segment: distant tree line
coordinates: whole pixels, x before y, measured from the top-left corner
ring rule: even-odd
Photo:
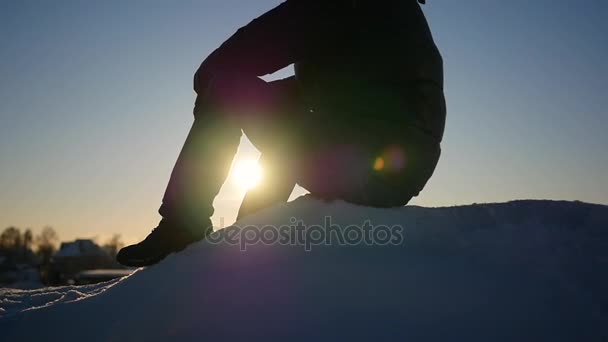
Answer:
[[[44,227],[37,236],[28,228],[24,230],[12,226],[4,229],[0,235],[0,280],[4,279],[2,275],[13,274],[15,271],[36,268],[42,283],[48,285],[57,285],[62,284],[58,279],[58,275],[61,270],[58,263],[58,259],[53,257],[58,249],[60,242],[59,237],[55,230],[50,226]],[[124,245],[121,240],[120,235],[116,234],[100,246],[107,254],[107,260],[113,260],[117,253]],[[90,261],[84,256],[85,259],[80,259],[80,263]]]
[[[56,250],[58,239],[58,235],[52,227],[44,227],[39,235],[34,236],[31,229],[27,229],[22,233],[20,229],[16,227],[7,227],[0,235],[0,256],[4,257],[6,261],[13,263],[25,263],[32,264],[37,260],[41,263],[48,262]]]
[[[19,228],[11,226],[6,228],[0,235],[0,256],[6,261],[14,264],[18,263],[33,264],[46,264],[50,262],[52,257],[57,250],[59,243],[59,237],[55,230],[50,226],[44,227],[38,235],[34,235],[29,227],[22,232]],[[115,234],[101,246],[113,258],[124,245],[119,234]]]

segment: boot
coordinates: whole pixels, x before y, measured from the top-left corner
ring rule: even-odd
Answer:
[[[115,259],[122,265],[132,267],[140,267],[149,266],[158,263],[171,253],[181,251],[191,244],[200,241],[213,231],[211,220],[208,220],[205,228],[199,227],[189,227],[163,218],[157,227],[140,243],[126,247],[120,250]]]
[[[194,123],[174,168],[159,212],[163,218],[155,229],[140,243],[123,248],[117,255],[117,261],[123,265],[141,267],[157,263],[171,253],[180,251],[189,245],[202,239],[213,231],[210,218],[213,214],[213,200],[218,193],[228,173],[234,156],[240,142],[241,130],[209,115],[207,117],[196,119]]]

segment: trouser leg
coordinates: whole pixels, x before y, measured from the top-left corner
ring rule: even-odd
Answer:
[[[314,196],[329,200],[337,199],[357,204],[375,207],[393,207],[405,205],[421,191],[433,173],[439,159],[441,149],[435,138],[418,128],[405,125],[393,125],[383,120],[377,120],[372,116],[358,115],[354,110],[349,112],[350,120],[341,120],[331,123],[335,115],[328,118],[322,127],[312,125],[309,131],[315,146],[308,146],[308,150],[300,156],[297,172],[297,183],[306,189]]]
[[[282,191],[274,191],[278,189],[294,188],[295,181],[284,182],[284,173],[271,171],[283,169],[279,166],[285,162],[285,158],[278,158],[282,149],[290,144],[285,142],[290,134],[288,130],[282,123],[287,122],[283,116],[288,114],[283,109],[286,102],[288,84],[293,85],[293,80],[280,81],[268,83],[256,77],[241,77],[237,75],[223,75],[217,77],[197,99],[195,107],[195,120],[173,170],[159,213],[165,218],[196,224],[207,221],[213,213],[213,201],[225,181],[238,146],[243,129],[257,147],[263,151],[267,172],[266,180],[263,188],[269,191],[262,196],[249,196],[247,202],[251,210],[243,209],[241,213],[250,212],[254,208],[262,208],[284,196]]]
[[[226,177],[240,140],[241,133],[240,129],[224,122],[223,118],[216,117],[210,112],[198,113],[172,172],[159,212],[163,218],[185,223],[189,225],[196,225],[207,222],[214,212],[212,204]]]
[[[257,114],[258,120],[246,122],[243,128],[245,133],[252,143],[261,151],[262,155],[259,162],[265,172],[262,182],[254,188],[248,191],[239,210],[238,219],[278,203],[287,201],[296,184],[295,167],[301,149],[298,132],[302,117],[302,112],[298,97],[298,87],[295,78],[285,79],[267,83],[264,88],[266,103],[258,109],[264,109]]]

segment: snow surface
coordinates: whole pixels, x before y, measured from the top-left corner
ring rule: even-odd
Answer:
[[[335,341],[339,340],[486,341],[608,341],[608,207],[574,202],[528,201],[446,208],[427,208],[371,209],[338,202],[327,203],[307,197],[262,212],[239,222],[239,227],[290,224],[292,216],[308,224],[323,224],[325,216],[331,216],[333,223],[344,227],[371,219],[373,224],[401,225],[406,229],[402,245],[365,247],[315,246],[307,253],[302,246],[256,244],[243,252],[236,246],[200,242],[155,266],[140,270],[127,277],[102,284],[26,291],[0,290],[0,339],[4,341],[79,339],[107,341],[201,340],[205,341],[278,340]]]

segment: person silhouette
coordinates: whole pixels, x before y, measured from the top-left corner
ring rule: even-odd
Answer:
[[[423,189],[438,163],[445,123],[446,107],[443,91],[443,61],[420,6],[421,0],[287,0],[240,29],[204,60],[194,77],[194,89],[197,94],[194,109],[194,122],[173,170],[159,212],[162,218],[158,226],[140,243],[123,248],[117,255],[117,261],[126,266],[144,266],[157,263],[168,255],[204,238],[212,232],[213,202],[227,176],[243,132],[262,154],[260,161],[265,171],[264,182],[247,193],[238,213],[239,218],[288,199],[295,185],[299,184],[316,197],[327,200],[339,199],[356,204],[377,207],[404,206]],[[295,76],[267,83],[260,78],[294,64]]]

